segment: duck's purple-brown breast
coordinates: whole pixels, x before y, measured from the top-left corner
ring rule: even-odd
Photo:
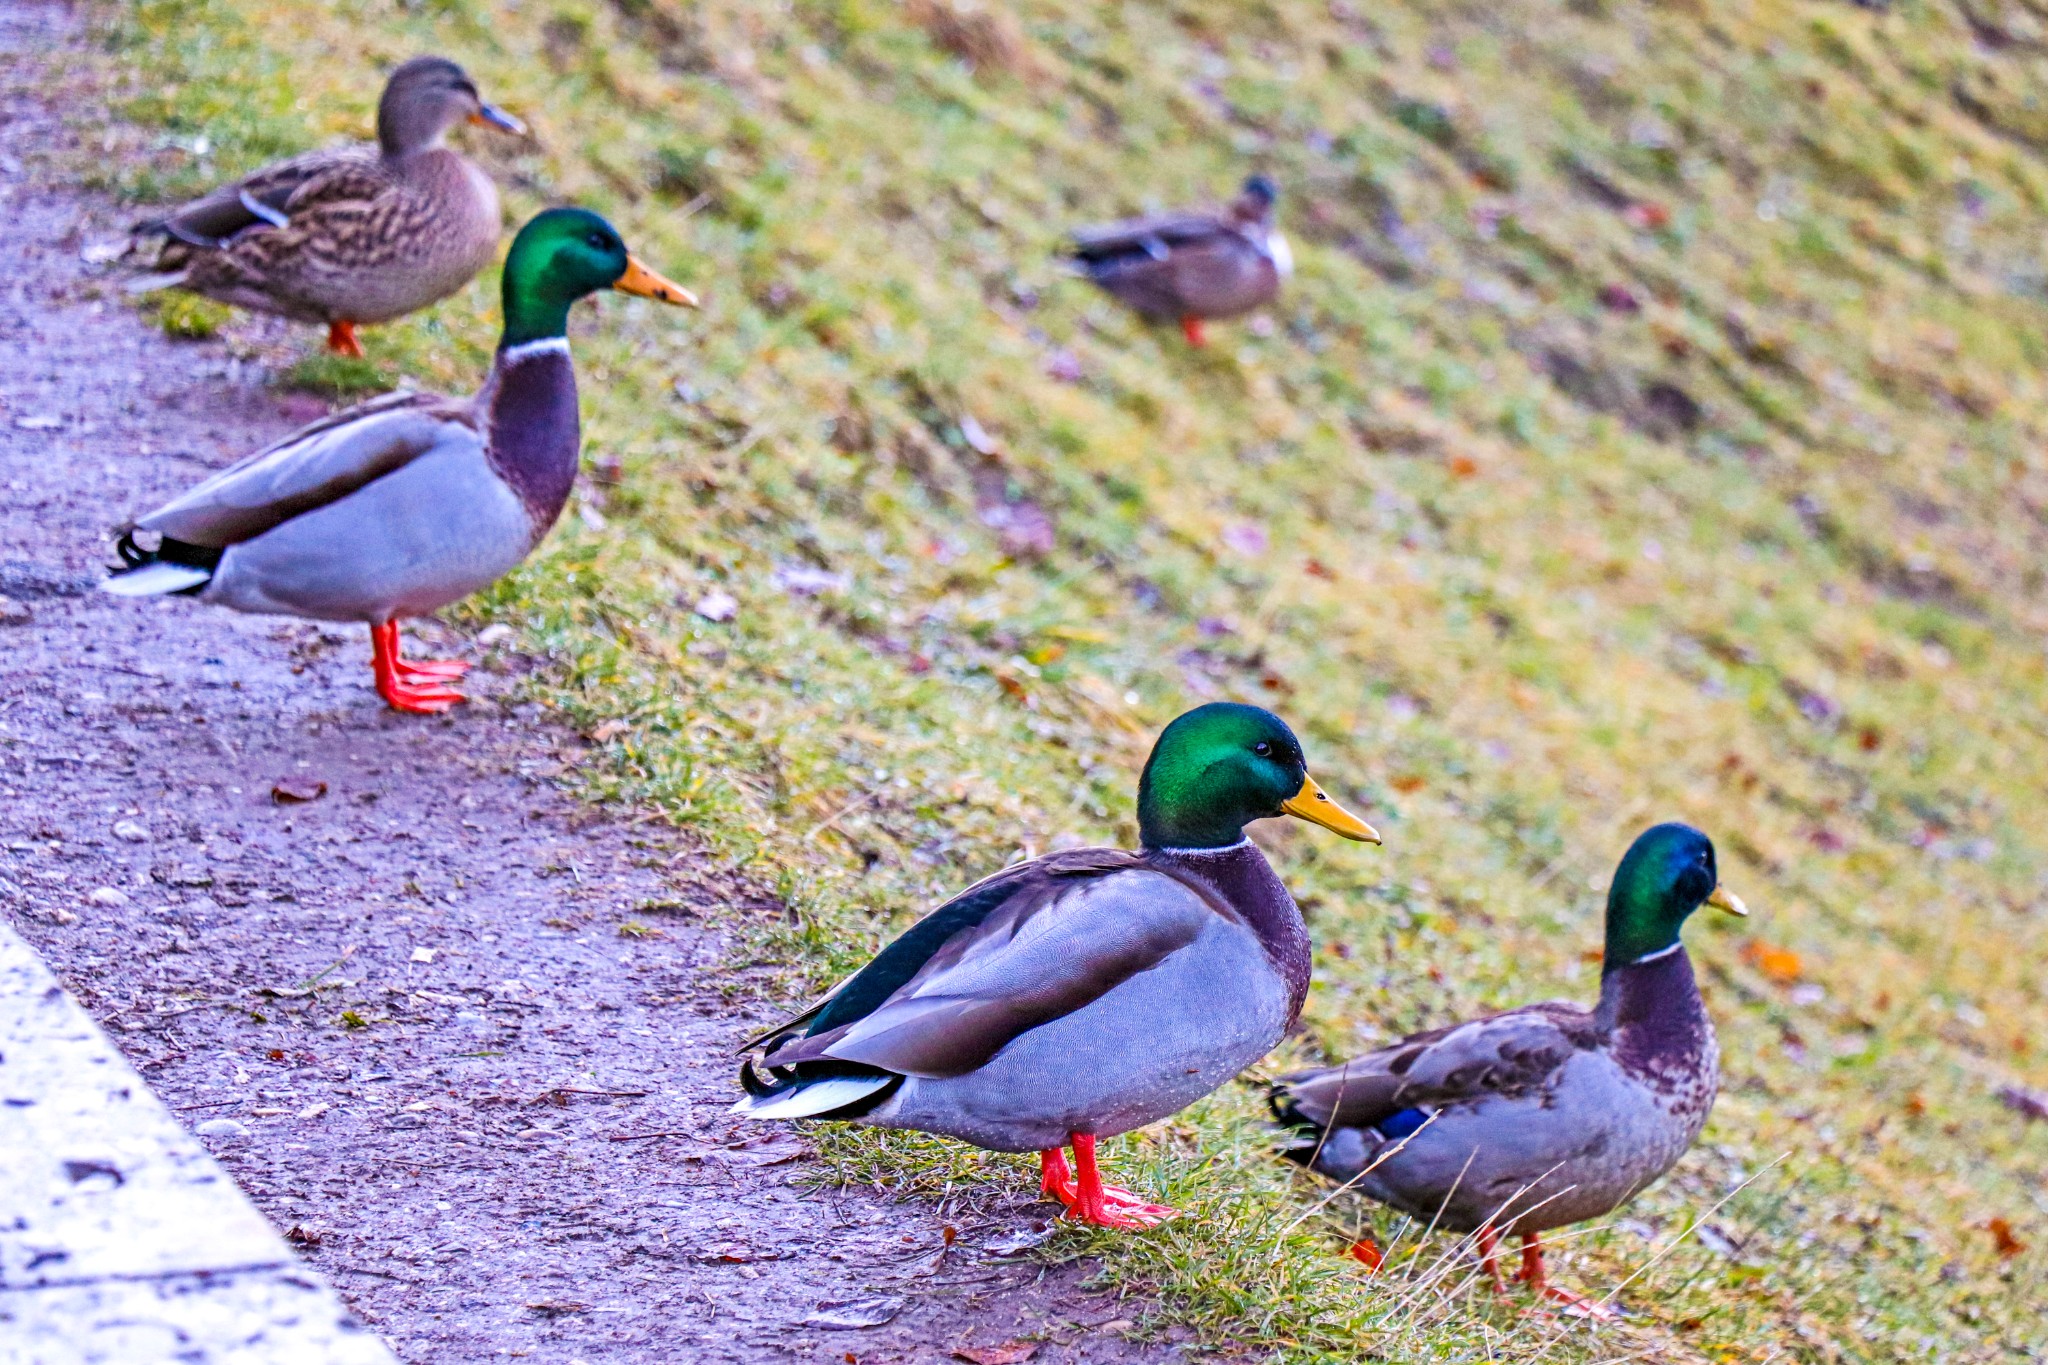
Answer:
[[[1703,1062],[1715,1046],[1712,1024],[1704,1006],[1688,954],[1680,947],[1654,959],[1626,964],[1609,971],[1603,983],[1600,1022],[1612,1030],[1612,1054],[1623,1069],[1668,1099],[1698,1102]]]
[[[1289,997],[1288,1029],[1293,1027],[1303,1007],[1312,972],[1312,948],[1301,913],[1293,898],[1256,845],[1247,840],[1219,850],[1152,850],[1148,857],[1176,877],[1206,889],[1211,899],[1234,908],[1258,937],[1287,986]]]
[[[520,354],[517,350],[502,353],[485,409],[491,459],[500,476],[515,490],[533,518],[536,539],[547,531],[565,506],[577,473],[580,444],[580,416],[574,371],[566,347],[549,347]]]

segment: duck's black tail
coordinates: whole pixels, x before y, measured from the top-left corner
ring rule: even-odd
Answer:
[[[191,544],[165,536],[154,550],[145,549],[136,542],[133,527],[122,534],[116,548],[125,566],[100,584],[103,590],[120,596],[196,595],[210,582],[223,554],[220,549]]]
[[[759,1119],[821,1118],[850,1119],[866,1115],[896,1092],[906,1077],[857,1063],[805,1062],[790,1068],[768,1068],[768,1079],[763,1078],[750,1060],[743,1064],[740,1080],[748,1096],[733,1106],[732,1112]]]
[[[1298,1109],[1286,1080],[1273,1082],[1268,1088],[1267,1101],[1276,1123],[1289,1131],[1281,1135],[1279,1155],[1304,1166],[1310,1165],[1324,1138],[1323,1127]]]

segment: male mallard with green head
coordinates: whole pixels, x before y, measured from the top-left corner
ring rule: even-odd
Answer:
[[[453,126],[466,121],[524,134],[521,121],[482,100],[472,79],[452,60],[428,56],[409,60],[393,71],[378,105],[377,143],[316,150],[263,168],[136,229],[165,239],[150,287],[180,287],[236,306],[329,326],[329,349],[360,357],[355,326],[386,322],[430,305],[460,289],[493,259],[502,230],[498,194],[486,173],[443,143]]]
[[[767,1074],[745,1064],[738,1113],[761,1119],[825,1118],[944,1134],[993,1151],[1040,1152],[1043,1189],[1080,1221],[1114,1227],[1150,1226],[1173,1212],[1101,1183],[1095,1142],[1165,1118],[1212,1091],[1269,1051],[1298,1016],[1311,974],[1309,937],[1295,902],[1243,828],[1251,820],[1291,813],[1352,839],[1379,841],[1376,832],[1327,797],[1310,778],[1297,738],[1280,718],[1253,706],[1215,702],[1184,714],[1163,730],[1141,775],[1138,802],[1141,848],[1065,851],[1006,868],[931,911],[813,1009],[755,1039]],[[1076,1158],[1071,1174],[1062,1149],[1069,1144]]]
[[[612,225],[587,210],[564,208],[544,211],[521,229],[510,250],[502,281],[504,328],[490,372],[471,400],[408,392],[391,394],[312,424],[222,471],[137,521],[119,542],[126,568],[102,584],[117,595],[185,594],[239,611],[369,623],[377,691],[395,709],[434,714],[464,699],[451,683],[467,666],[453,661],[406,662],[400,657],[397,619],[429,612],[489,585],[524,560],[551,526],[567,501],[579,465],[580,423],[577,389],[565,333],[571,305],[605,287],[690,307],[696,298],[631,257]],[[137,545],[137,530],[158,536],[154,550]]]
[[[1684,824],[1666,823],[1643,832],[1625,853],[1609,890],[1600,1001],[1591,1012],[1566,1002],[1541,1003],[1417,1034],[1343,1065],[1284,1077],[1273,1089],[1275,1114],[1305,1134],[1286,1154],[1417,1219],[1478,1236],[1482,1259],[1498,1286],[1497,1239],[1503,1233],[1523,1238],[1522,1278],[1535,1290],[1590,1314],[1606,1315],[1605,1308],[1546,1283],[1539,1233],[1613,1211],[1663,1176],[1698,1137],[1718,1092],[1718,1045],[1679,934],[1686,919],[1703,904],[1746,915],[1742,902],[1719,884],[1713,845],[1706,835]]]
[[[1190,345],[1204,345],[1203,321],[1240,316],[1272,303],[1294,268],[1291,251],[1272,221],[1277,189],[1269,178],[1256,174],[1246,181],[1238,198],[1222,211],[1187,211],[1134,219],[1075,232],[1071,254],[1090,280],[1150,321],[1179,321]]]

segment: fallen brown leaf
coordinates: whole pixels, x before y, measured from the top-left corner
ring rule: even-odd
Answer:
[[[274,783],[271,794],[274,803],[282,805],[308,803],[319,799],[328,793],[329,788],[327,782],[306,778],[285,778]]]
[[[954,1358],[975,1365],[1017,1365],[1030,1359],[1038,1350],[1039,1343],[1013,1340],[997,1345],[982,1347],[968,1347],[956,1348],[952,1353]]]
[[[1753,939],[1744,944],[1740,952],[1741,958],[1764,975],[1782,984],[1790,984],[1799,981],[1804,974],[1804,962],[1797,953],[1761,940]]]
[[[2026,1250],[2026,1244],[2020,1241],[2014,1234],[2010,1224],[2004,1217],[1992,1217],[1985,1225],[1986,1230],[1990,1232],[1993,1237],[1997,1254],[2003,1259],[2011,1258]]]

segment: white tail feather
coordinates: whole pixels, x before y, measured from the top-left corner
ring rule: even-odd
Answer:
[[[894,1077],[844,1077],[821,1080],[790,1091],[767,1096],[748,1096],[732,1106],[730,1112],[756,1120],[801,1118],[828,1112],[854,1102],[888,1086]]]
[[[139,276],[125,282],[122,286],[124,292],[131,294],[145,294],[179,286],[185,282],[188,272],[180,270]]]
[[[212,575],[205,569],[165,562],[157,562],[106,579],[100,584],[101,590],[114,595],[137,597],[175,593],[209,581]]]

